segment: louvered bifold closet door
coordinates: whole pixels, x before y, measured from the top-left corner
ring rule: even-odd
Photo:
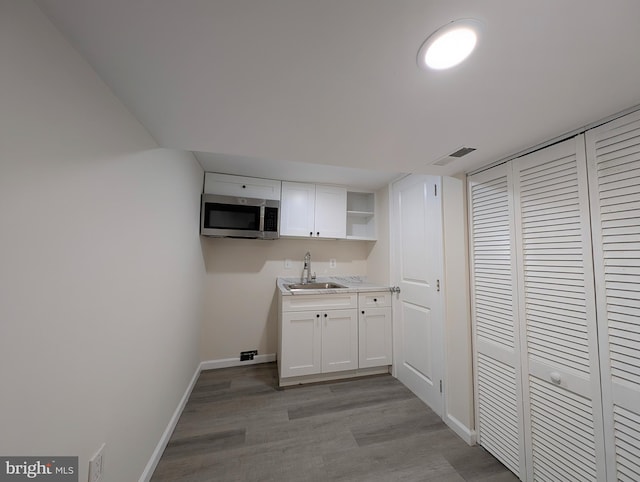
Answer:
[[[516,320],[517,315],[515,282],[516,274],[514,261],[513,208],[510,191],[511,179],[511,164],[506,164],[469,177],[469,204],[472,287],[472,309],[474,336],[475,385],[477,430],[479,443],[522,479],[525,475],[522,401],[519,338]]]
[[[543,481],[601,481],[605,479],[604,448],[593,276],[584,138],[582,135],[517,159],[513,166],[520,319],[526,335],[523,339],[524,406],[528,457],[528,480]]]
[[[587,132],[587,152],[589,172],[597,304],[602,368],[604,413],[608,452],[607,466],[610,480],[640,481],[640,114],[634,113]]]

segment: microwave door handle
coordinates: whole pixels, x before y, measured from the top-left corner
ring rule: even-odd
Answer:
[[[260,233],[264,233],[265,213],[266,208],[265,205],[261,205],[260,208],[260,212],[259,231]]]

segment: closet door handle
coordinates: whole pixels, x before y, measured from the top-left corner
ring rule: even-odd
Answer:
[[[555,384],[560,385],[562,381],[560,373],[556,372],[552,372],[551,374],[550,372],[550,377],[551,381]]]

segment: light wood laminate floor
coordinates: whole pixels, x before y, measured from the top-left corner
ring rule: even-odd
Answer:
[[[426,406],[398,381],[388,374],[347,381],[294,387],[283,390],[277,388],[277,370],[275,362],[202,372],[152,478],[152,482],[251,481],[368,481],[475,481],[498,482],[519,480],[480,446],[470,447],[453,432]]]

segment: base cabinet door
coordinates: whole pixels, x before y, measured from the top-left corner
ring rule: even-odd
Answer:
[[[322,373],[350,370],[354,370],[358,368],[358,323],[356,310],[331,310],[321,314],[322,331]]]
[[[358,316],[359,334],[359,367],[364,368],[388,365],[392,365],[392,336],[391,307],[384,308],[373,308],[361,309]]]
[[[322,312],[311,311],[307,312],[286,312],[282,314],[282,349],[280,364],[280,376],[284,378],[334,372],[348,370],[354,370],[358,368],[358,328],[357,309],[347,310],[329,310]]]
[[[280,377],[286,377],[302,376],[320,373],[322,356],[321,351],[322,347],[321,330],[321,314],[317,312],[286,312],[282,314],[282,322],[281,331],[283,349],[279,359]]]

